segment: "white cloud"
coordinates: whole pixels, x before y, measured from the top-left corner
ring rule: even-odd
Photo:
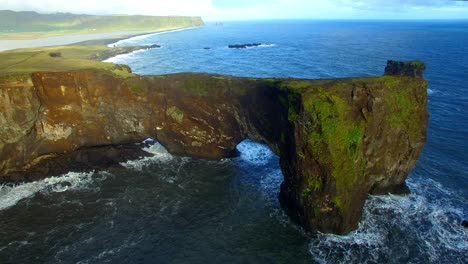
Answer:
[[[154,15],[198,15],[212,9],[211,4],[211,0],[199,0],[195,1],[191,0],[39,0],[24,0],[20,1],[0,0],[0,5],[1,9],[9,9],[17,11],[28,11],[32,10],[42,13],[67,12],[75,13],[98,14],[131,14]]]
[[[20,1],[0,0],[0,8],[20,11],[31,10],[43,13],[64,12],[94,14],[131,14],[154,15],[184,15],[201,16],[206,20],[243,20],[258,19],[309,18],[321,19],[326,18],[337,19],[341,18],[348,19],[356,18],[360,19],[369,18],[468,18],[468,2],[459,2],[447,0],[247,0],[133,0],[24,0]]]
[[[433,7],[438,8],[442,7],[455,6],[462,6],[459,2],[451,0],[331,0],[339,5],[352,7],[357,9],[372,10],[380,10],[378,11],[388,10],[403,11],[414,8]]]

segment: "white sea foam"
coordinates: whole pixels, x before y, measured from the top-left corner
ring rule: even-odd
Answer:
[[[262,44],[257,47],[274,47],[277,45],[275,44]]]
[[[119,164],[129,169],[140,171],[152,164],[157,163],[166,163],[173,160],[174,156],[169,153],[160,143],[156,142],[148,147],[143,148],[143,150],[153,155],[149,157],[144,157],[140,159],[127,161]]]
[[[358,229],[345,236],[326,234],[313,235],[310,246],[310,251],[315,260],[321,263],[347,263],[388,262],[397,263],[409,259],[415,255],[409,248],[416,248],[422,254],[427,258],[430,263],[439,263],[449,261],[448,256],[458,259],[455,255],[463,255],[468,249],[468,235],[465,228],[461,226],[460,222],[463,217],[463,211],[443,198],[433,200],[424,194],[438,192],[437,197],[444,197],[451,192],[432,180],[408,181],[409,187],[416,192],[408,196],[397,196],[393,195],[379,196],[372,196],[367,200],[364,210],[363,219]]]
[[[93,178],[94,172],[85,173],[69,172],[69,173],[56,177],[52,177],[37,181],[19,184],[14,186],[6,185],[0,185],[0,211],[11,207],[15,205],[20,201],[24,199],[33,197],[37,193],[54,193],[63,192],[71,190],[83,190],[92,188],[95,178]],[[105,173],[100,175],[105,176]]]
[[[125,59],[130,58],[136,55],[137,54],[147,51],[147,49],[140,49],[129,53],[117,55],[113,57],[107,59],[102,62],[118,63],[121,61],[122,61]]]
[[[236,147],[240,154],[240,159],[251,164],[259,165],[263,165],[267,164],[274,155],[274,154],[267,145],[257,143],[251,140],[245,140],[240,143]]]
[[[247,46],[244,48],[240,48],[240,50],[244,49],[248,49],[263,48],[275,47],[276,45],[277,44],[273,44],[265,43],[267,44],[262,44],[254,46]],[[230,46],[225,46],[226,49],[232,49],[228,47]],[[235,49],[237,49],[236,47]]]
[[[132,239],[126,239],[122,241],[121,245],[117,246],[107,249],[105,249],[97,254],[93,253],[91,254],[85,259],[78,261],[77,264],[100,263],[108,263],[114,256],[118,254],[123,250],[136,246],[141,237],[136,237]],[[84,242],[78,241],[77,244],[67,248],[61,252],[59,252],[55,255],[55,259],[61,263],[61,255],[68,253],[73,250],[75,246],[79,246]],[[94,238],[90,238],[86,240],[94,240]]]
[[[117,41],[117,42],[109,44],[108,47],[124,46],[129,45],[136,45],[134,44],[142,45],[146,45],[138,42],[140,41],[147,38],[151,37],[151,36],[164,34],[193,29],[198,27],[190,27],[188,28],[178,29],[165,31],[152,33],[137,36]]]

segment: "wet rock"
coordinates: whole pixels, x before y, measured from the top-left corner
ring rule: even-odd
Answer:
[[[239,44],[229,45],[228,47],[232,49],[243,49],[251,47],[256,47],[262,45],[262,43],[252,43],[248,44]]]
[[[462,223],[462,225],[464,228],[468,228],[468,221],[467,220],[463,220]]]
[[[154,44],[152,45],[146,46],[147,48],[148,49],[161,48],[161,46],[156,44]]]
[[[110,58],[114,57],[118,55],[126,54],[139,50],[143,50],[159,48],[162,46],[155,44],[151,45],[143,46],[129,46],[113,47],[112,49],[101,52],[96,53],[89,57],[90,60],[103,61]]]

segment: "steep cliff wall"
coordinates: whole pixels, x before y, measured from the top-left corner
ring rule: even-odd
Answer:
[[[414,165],[424,143],[428,115],[426,109],[426,81],[418,76],[389,76],[331,80],[259,79],[203,74],[179,74],[160,76],[132,76],[124,78],[103,70],[96,69],[65,72],[37,72],[30,75],[0,77],[0,175],[7,177],[12,173],[24,171],[48,159],[88,147],[116,145],[141,141],[148,137],[156,138],[173,154],[212,159],[217,159],[230,156],[238,143],[247,138],[266,143],[279,155],[284,178],[281,189],[280,200],[291,217],[307,229],[328,232],[345,233],[355,228],[361,216],[363,204],[368,193],[396,192],[404,188],[404,180]]]

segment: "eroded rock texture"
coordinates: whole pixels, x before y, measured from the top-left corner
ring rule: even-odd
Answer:
[[[40,72],[27,76],[9,76],[0,78],[0,175],[5,176],[24,171],[56,156],[69,155],[77,150],[97,146],[104,147],[139,142],[148,137],[154,137],[173,154],[212,159],[217,159],[230,156],[238,143],[247,138],[268,144],[280,157],[284,178],[281,188],[280,201],[291,217],[308,230],[319,230],[323,232],[346,233],[356,228],[362,213],[363,204],[368,193],[398,192],[404,189],[404,180],[414,165],[425,143],[428,114],[426,110],[426,82],[422,77],[397,73],[390,76],[328,80],[256,79],[192,73],[158,76],[137,76],[124,79],[98,69],[58,73]]]

